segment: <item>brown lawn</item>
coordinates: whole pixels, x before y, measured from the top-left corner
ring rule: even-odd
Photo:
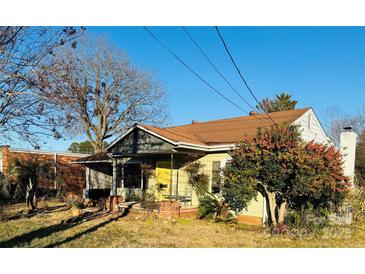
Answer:
[[[192,220],[182,219],[174,220],[156,219],[152,217],[144,218],[134,213],[124,216],[120,213],[109,214],[90,209],[82,212],[67,208],[61,203],[49,203],[47,210],[42,209],[34,215],[27,215],[23,204],[13,205],[3,208],[2,219],[0,223],[0,247],[365,247],[365,221],[357,222],[351,226],[343,227],[331,227],[315,235],[303,236],[273,236],[269,231],[260,227],[237,224],[214,223],[207,220]]]

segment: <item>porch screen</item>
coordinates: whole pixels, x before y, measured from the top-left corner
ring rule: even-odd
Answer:
[[[128,164],[124,166],[124,187],[127,188],[141,188],[141,179],[143,179],[141,176],[141,172],[140,165],[138,164]]]

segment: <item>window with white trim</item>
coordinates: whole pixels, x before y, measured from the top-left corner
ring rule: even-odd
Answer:
[[[218,193],[220,192],[221,178],[221,161],[213,161],[212,164],[212,193]]]

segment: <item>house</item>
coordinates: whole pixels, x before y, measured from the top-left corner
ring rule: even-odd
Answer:
[[[230,157],[228,152],[234,148],[236,144],[242,141],[246,135],[249,138],[254,136],[258,127],[267,127],[272,125],[271,120],[261,114],[253,112],[248,116],[202,122],[194,121],[190,124],[165,128],[140,124],[136,124],[117,138],[107,147],[107,151],[79,159],[73,162],[86,165],[86,184],[85,195],[94,199],[102,196],[123,197],[125,201],[134,200],[145,191],[153,192],[159,200],[176,200],[180,202],[183,209],[195,209],[198,204],[198,199],[188,182],[188,178],[184,169],[189,157],[193,156],[204,165],[203,172],[209,176],[209,189],[213,192],[219,192],[219,177],[220,171]],[[273,120],[277,123],[285,122],[300,125],[302,137],[305,141],[315,140],[320,143],[326,143],[331,142],[312,108],[300,109],[270,113]],[[260,224],[266,217],[266,208],[264,198],[259,194],[257,200],[252,202],[248,208],[240,217],[245,222]],[[149,166],[152,170],[153,176],[146,176],[144,166]]]
[[[12,148],[7,145],[2,145],[0,148],[0,173],[4,176],[9,176],[12,160],[16,159],[20,161],[26,161],[32,159],[37,160],[42,164],[48,164],[53,169],[52,176],[40,176],[39,181],[39,187],[47,190],[56,188],[56,178],[62,182],[64,191],[66,195],[82,195],[84,189],[86,184],[85,179],[85,167],[70,162],[85,157],[85,154],[81,154],[65,152],[46,151],[29,149],[20,149]]]

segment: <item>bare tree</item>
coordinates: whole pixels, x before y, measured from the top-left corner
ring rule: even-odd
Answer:
[[[339,106],[331,106],[326,109],[326,114],[325,125],[327,133],[334,143],[338,146],[340,145],[340,135],[344,127],[352,127],[355,132],[360,135],[365,128],[365,106],[359,111],[353,115],[349,115],[345,113]]]
[[[155,80],[152,74],[148,71],[136,68],[129,60],[125,52],[111,45],[105,40],[100,39],[95,41],[89,39],[84,41],[76,50],[63,50],[51,65],[44,65],[38,75],[39,91],[49,108],[53,108],[56,115],[52,118],[58,126],[67,131],[74,129],[82,129],[82,133],[86,134],[96,153],[105,149],[105,140],[122,132],[135,123],[161,123],[166,118],[165,97],[165,91],[159,82]]]
[[[0,131],[1,137],[5,137],[12,138],[16,135],[25,139],[36,142],[36,135],[45,133],[44,129],[49,129],[49,125],[43,118],[44,109],[38,97],[32,91],[36,83],[35,72],[40,62],[54,53],[55,48],[69,43],[72,47],[76,47],[76,42],[74,39],[79,36],[80,31],[70,27],[61,28],[41,27],[8,27],[4,26],[0,28]]]

